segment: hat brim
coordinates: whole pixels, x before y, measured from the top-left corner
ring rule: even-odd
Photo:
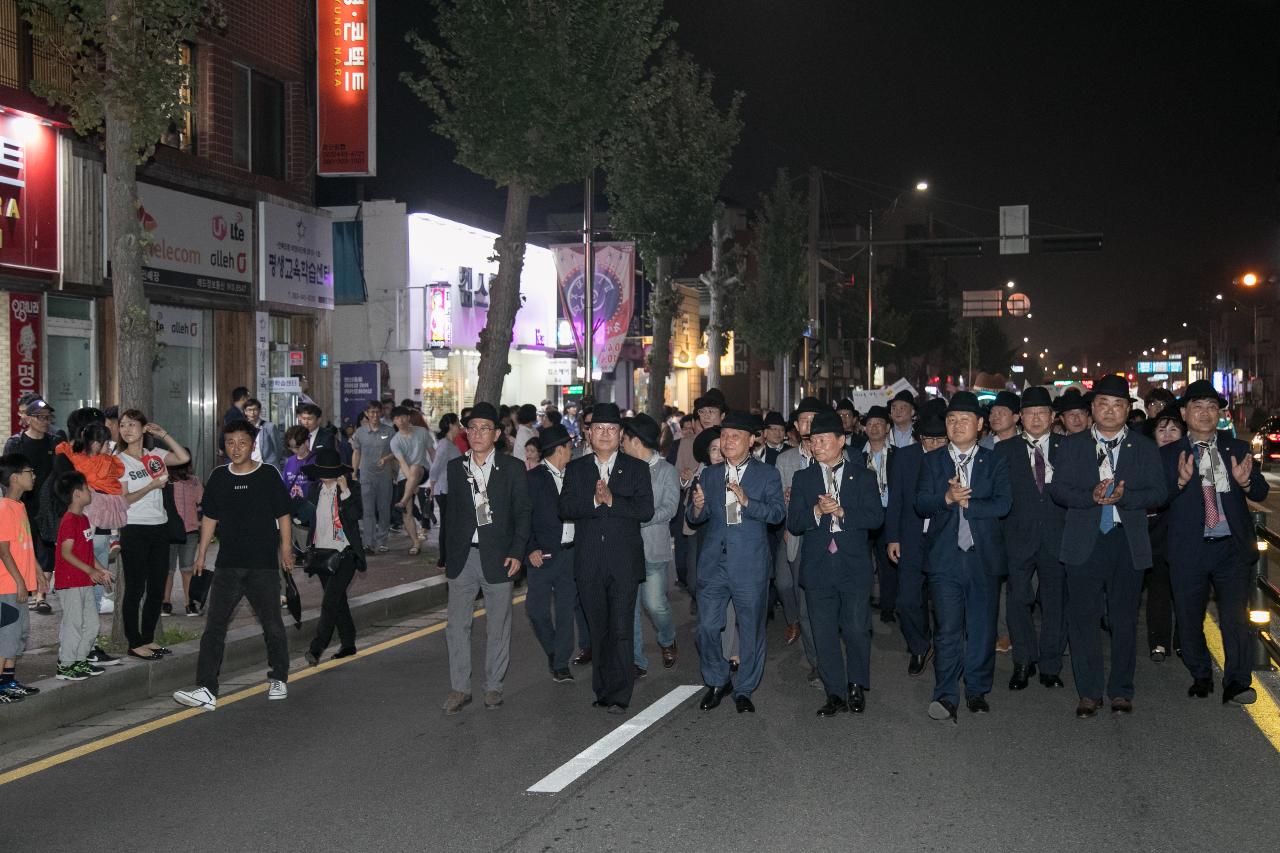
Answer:
[[[1219,409],[1226,408],[1229,404],[1228,400],[1221,395],[1210,396],[1204,395],[1196,395],[1198,396],[1187,398],[1178,398],[1177,405],[1179,409],[1185,408],[1190,402],[1199,399],[1216,399]]]
[[[325,466],[321,467],[313,463],[301,467],[302,472],[309,480],[328,479],[332,479],[344,476],[349,476],[354,472],[350,466],[342,465],[331,467]]]

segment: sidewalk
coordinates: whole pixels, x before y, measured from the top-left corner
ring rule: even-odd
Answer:
[[[368,571],[357,573],[349,588],[348,597],[352,598],[440,574],[442,570],[436,569],[439,526],[433,526],[422,546],[422,553],[411,557],[406,553],[410,543],[405,535],[393,533],[389,543],[392,551],[368,557]],[[19,663],[19,675],[24,682],[31,683],[56,675],[61,609],[57,594],[48,598],[55,612],[49,616],[31,613],[27,651]],[[175,570],[171,601],[174,615],[161,617],[160,630],[178,630],[198,638],[204,629],[204,617],[187,617],[180,578]],[[318,608],[322,598],[322,589],[318,579],[306,575],[300,568],[293,573],[302,599],[303,610]],[[244,601],[237,609],[231,628],[257,624],[252,612]],[[114,614],[101,614],[99,636],[110,637]],[[211,564],[216,558],[216,544],[208,557]],[[284,616],[288,628],[293,626],[287,612]],[[119,571],[117,562],[112,571]]]

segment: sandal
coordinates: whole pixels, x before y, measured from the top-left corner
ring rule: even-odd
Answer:
[[[53,613],[53,609],[46,599],[37,601],[32,610],[38,614],[45,615],[50,615]]]
[[[420,547],[415,546],[408,549],[408,555],[413,556],[420,554]]]

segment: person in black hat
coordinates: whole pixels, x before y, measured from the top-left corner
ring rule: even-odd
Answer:
[[[887,441],[891,423],[889,411],[883,406],[871,406],[863,420],[864,438],[865,443],[861,450],[846,445],[845,452],[847,459],[871,471],[876,479],[878,494],[883,508],[887,508],[889,481],[893,464],[894,449]],[[898,577],[896,564],[889,559],[887,553],[887,541],[882,527],[870,533],[872,550],[877,575],[879,579],[879,605],[881,621],[888,623],[896,621]]]
[[[914,441],[912,426],[916,412],[915,399],[909,390],[904,389],[896,394],[892,399],[889,405],[890,420],[892,425],[888,439],[890,444],[895,447],[906,447]]]
[[[1113,714],[1131,714],[1133,706],[1137,618],[1144,572],[1152,563],[1146,508],[1163,505],[1168,492],[1158,450],[1150,438],[1128,431],[1125,425],[1131,400],[1127,380],[1111,374],[1095,383],[1091,407],[1094,427],[1070,436],[1062,443],[1049,490],[1055,502],[1067,508],[1060,557],[1066,568],[1068,633],[1074,682],[1080,699],[1076,712],[1079,719],[1095,717],[1102,705],[1104,690],[1104,662],[1099,632],[1104,600],[1111,630],[1111,673],[1105,688],[1111,698]]]
[[[859,713],[865,710],[865,690],[870,687],[871,622],[869,604],[873,571],[868,544],[869,533],[883,526],[884,509],[874,475],[866,466],[846,462],[843,427],[836,413],[825,411],[814,415],[809,431],[814,458],[819,462],[800,471],[794,477],[788,512],[788,531],[803,538],[803,583],[826,701],[816,713],[824,718],[847,710]]]
[[[787,449],[786,438],[786,428],[787,424],[780,412],[770,411],[765,415],[763,440],[757,452],[757,458],[769,465],[775,465],[779,455]]]
[[[1077,387],[1072,386],[1066,389],[1054,403],[1055,410],[1059,417],[1066,434],[1071,435],[1086,431],[1092,424],[1090,410],[1092,399],[1082,394]]]
[[[654,499],[648,468],[643,462],[620,452],[621,420],[617,405],[601,402],[594,407],[590,429],[591,455],[574,459],[567,467],[559,504],[561,519],[574,523],[575,580],[591,638],[594,704],[616,714],[624,714],[630,704],[635,680],[633,636],[637,586],[646,579],[645,552],[640,526],[654,515]]]
[[[787,645],[802,641],[809,672],[807,678],[811,686],[821,686],[805,597],[799,585],[801,566],[801,537],[786,531],[775,558],[774,569],[774,582],[787,624],[784,639]],[[780,455],[775,466],[779,473],[785,502],[789,505],[793,480],[797,473],[813,464],[810,436],[811,424],[818,413],[832,411],[829,405],[814,397],[805,397],[799,403],[794,417],[801,442]]]
[[[945,421],[946,401],[935,397],[924,404],[920,417],[914,424],[914,443],[894,450],[894,464],[890,473],[884,536],[886,540],[886,556],[896,564],[898,574],[897,615],[910,656],[907,671],[910,676],[919,676],[934,654],[924,571],[924,519],[915,511],[915,493],[924,456],[946,446],[947,436]]]
[[[1049,492],[1064,437],[1052,432],[1053,418],[1052,398],[1046,388],[1036,386],[1026,389],[1019,404],[1023,431],[1020,440],[1001,441],[995,449],[1008,465],[1013,505],[1004,522],[1004,538],[1009,568],[1007,618],[1015,670],[1009,682],[1009,690],[1023,690],[1039,668],[1041,685],[1061,688],[1062,659],[1066,644],[1066,571],[1059,557],[1066,510],[1054,502]],[[1038,597],[1041,617],[1039,634],[1032,614]]]
[[[852,451],[861,449],[866,440],[862,433],[862,423],[860,414],[851,399],[843,398],[836,404],[835,409],[840,418],[846,439],[846,454]]]
[[[1020,415],[1020,402],[1018,394],[1007,390],[999,392],[987,411],[987,425],[990,431],[980,442],[981,446],[992,450],[999,442],[1017,437]]]
[[[924,456],[916,498],[916,511],[930,521],[925,537],[926,569],[937,622],[935,637],[935,687],[928,715],[935,720],[956,720],[957,682],[963,673],[968,710],[976,714],[990,711],[986,696],[991,690],[994,674],[995,640],[999,579],[1007,569],[1000,520],[1010,509],[1010,491],[1007,461],[977,444],[982,423],[981,408],[973,393],[960,390],[949,401],[946,417],[948,445],[945,451]]]
[[[698,564],[699,641],[702,675],[708,691],[699,705],[704,711],[716,707],[732,689],[738,713],[755,711],[751,696],[762,676],[765,652],[765,620],[771,564],[767,527],[782,520],[786,511],[778,471],[750,455],[752,436],[764,428],[760,418],[745,411],[732,411],[721,426],[720,445],[723,462],[701,471],[687,516],[690,523],[708,525]],[[730,667],[721,652],[720,637],[726,626],[727,607],[732,599],[740,637],[741,660],[736,683],[730,681]]]
[[[318,576],[324,592],[315,636],[305,655],[308,664],[316,666],[331,640],[336,625],[341,645],[333,658],[342,658],[356,654],[356,629],[349,610],[347,592],[356,571],[366,570],[360,528],[362,507],[359,482],[351,479],[352,469],[342,463],[340,454],[332,448],[322,447],[302,470],[310,484],[305,499],[315,507],[315,521],[310,530],[308,560],[304,571]]]
[[[532,508],[531,527],[527,560],[528,592],[525,607],[536,637],[547,656],[552,679],[561,683],[574,680],[569,664],[574,647],[575,613],[578,603],[577,587],[574,578],[574,525],[561,520],[558,503],[567,467],[572,457],[572,437],[562,424],[543,428],[540,438],[540,464],[527,473],[527,483]]]
[[[478,401],[465,419],[470,448],[466,454],[447,463],[448,500],[440,534],[447,538],[448,618],[446,638],[449,655],[451,689],[442,708],[446,714],[456,714],[471,700],[472,671],[471,627],[476,593],[483,591],[486,612],[485,707],[493,710],[503,705],[503,687],[509,661],[512,578],[519,572],[530,530],[531,510],[524,462],[496,450],[502,421],[494,405]]]
[[[1223,701],[1247,704],[1257,701],[1252,682],[1252,641],[1248,613],[1254,563],[1258,560],[1253,521],[1247,501],[1262,502],[1270,492],[1267,482],[1253,464],[1249,445],[1216,428],[1226,401],[1206,379],[1188,385],[1179,404],[1188,431],[1182,439],[1160,449],[1169,496],[1168,527],[1168,559],[1183,660],[1194,680],[1187,695],[1205,699],[1213,690],[1213,663],[1207,648],[1203,628],[1210,584],[1214,590],[1225,655]]]
[[[668,571],[672,553],[670,522],[677,512],[680,500],[679,480],[674,467],[664,459],[658,451],[661,428],[653,418],[642,413],[623,421],[623,449],[626,454],[645,463],[650,476],[654,505],[653,516],[641,526],[646,571],[642,597],[638,594],[633,631],[634,661],[638,678],[647,674],[648,662],[643,650],[643,624],[641,614],[641,601],[653,623],[664,667],[671,668],[677,662],[676,629],[667,595]]]

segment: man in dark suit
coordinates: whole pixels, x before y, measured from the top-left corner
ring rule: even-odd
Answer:
[[[963,670],[968,710],[977,714],[991,710],[985,697],[992,687],[999,578],[1006,573],[1006,558],[999,520],[1010,511],[1010,487],[1006,460],[977,444],[983,416],[976,395],[960,390],[949,401],[946,418],[949,443],[945,450],[924,456],[916,493],[916,511],[929,520],[924,543],[929,586],[937,620],[935,636],[935,687],[928,715],[935,720],[956,720],[957,682]]]
[[[1003,525],[1009,572],[1008,621],[1015,669],[1009,683],[1009,690],[1023,690],[1039,665],[1040,681],[1045,687],[1063,687],[1060,676],[1066,639],[1065,569],[1060,559],[1065,510],[1053,501],[1048,486],[1053,482],[1054,470],[1064,437],[1051,432],[1054,414],[1050,394],[1042,387],[1030,387],[1023,393],[1019,408],[1024,432],[997,443],[994,451],[1006,460],[1012,493],[1012,508]],[[1032,614],[1038,581],[1041,619],[1039,638]]]
[[[690,524],[708,524],[699,554],[696,593],[699,604],[698,638],[702,675],[708,691],[699,705],[704,711],[716,707],[732,690],[738,712],[755,712],[751,697],[762,676],[765,652],[766,607],[772,557],[768,542],[768,526],[784,519],[785,511],[779,470],[754,458],[750,452],[752,436],[764,428],[760,418],[744,411],[731,412],[721,425],[720,446],[724,462],[704,469],[695,486],[692,502],[687,514]],[[727,607],[731,600],[735,609],[741,654],[737,683],[730,682],[730,668],[721,649],[721,634],[726,627]]]
[[[868,544],[869,534],[883,525],[884,511],[874,473],[862,465],[847,463],[843,454],[845,439],[839,415],[828,410],[815,414],[809,431],[814,458],[820,463],[797,472],[792,482],[787,527],[793,535],[803,537],[800,583],[806,596],[820,674],[828,700],[816,713],[824,718],[845,711],[862,712],[865,708],[865,690],[870,687],[871,622],[869,602],[873,571]]]
[[[1100,633],[1104,602],[1111,629],[1111,672],[1106,688],[1115,714],[1132,713],[1137,621],[1143,576],[1152,561],[1146,511],[1165,502],[1167,490],[1155,442],[1126,428],[1130,399],[1127,380],[1111,374],[1095,383],[1091,405],[1093,427],[1071,435],[1062,442],[1049,491],[1054,501],[1066,508],[1060,556],[1066,568],[1068,633],[1074,681],[1080,700],[1076,711],[1078,719],[1094,718],[1103,704],[1104,670]]]
[[[306,428],[310,434],[309,445],[313,451],[326,447],[337,450],[338,446],[336,428],[329,424],[322,424],[321,419],[323,415],[322,409],[314,403],[302,403],[296,409],[298,423]]]
[[[487,621],[485,707],[492,710],[501,706],[503,685],[509,661],[512,578],[519,572],[530,532],[531,512],[524,461],[495,451],[500,419],[493,405],[482,401],[473,407],[466,422],[471,450],[447,464],[449,497],[441,533],[446,539],[449,596],[446,635],[450,666],[451,689],[444,706],[445,714],[455,714],[471,700],[471,628],[476,592],[483,591]]]
[[[894,450],[894,465],[890,473],[888,505],[885,522],[886,556],[896,563],[898,572],[897,614],[910,656],[907,670],[910,676],[919,676],[932,658],[934,652],[924,569],[924,520],[915,510],[916,487],[925,454],[946,446],[945,401],[936,399],[926,403],[914,429],[915,441]]]
[[[1221,409],[1228,404],[1206,379],[1190,383],[1179,404],[1188,432],[1182,439],[1160,450],[1171,503],[1168,516],[1168,558],[1183,660],[1194,680],[1187,695],[1205,699],[1213,690],[1212,664],[1203,630],[1210,584],[1214,589],[1225,655],[1223,703],[1251,704],[1257,699],[1252,684],[1253,655],[1247,610],[1254,563],[1258,558],[1253,522],[1247,501],[1265,501],[1270,488],[1258,470],[1254,469],[1248,444],[1216,429]]]
[[[591,454],[573,460],[566,468],[564,487],[559,499],[560,518],[574,525],[575,581],[591,639],[594,704],[616,714],[624,714],[632,699],[635,675],[633,660],[633,626],[638,586],[646,576],[641,524],[653,517],[654,502],[648,465],[619,451],[622,421],[616,404],[600,403],[593,408],[590,429]]]
[[[887,509],[889,482],[894,465],[893,458],[895,450],[887,441],[890,425],[890,414],[884,406],[871,406],[863,420],[863,433],[864,443],[860,450],[847,449],[845,453],[852,453],[851,459],[873,473],[877,484],[877,492],[883,508]],[[884,528],[871,532],[871,547],[879,583],[879,600],[880,618],[882,622],[891,623],[896,620],[898,585],[898,565],[889,559],[887,553],[888,540]]]
[[[559,496],[562,491],[566,467],[572,457],[572,440],[565,426],[557,424],[543,429],[540,438],[541,463],[526,474],[532,508],[531,533],[528,545],[528,591],[526,609],[535,634],[547,656],[553,680],[560,683],[574,680],[568,664],[574,647],[575,611],[578,599],[574,575],[573,547],[574,525],[561,520],[559,512]]]

